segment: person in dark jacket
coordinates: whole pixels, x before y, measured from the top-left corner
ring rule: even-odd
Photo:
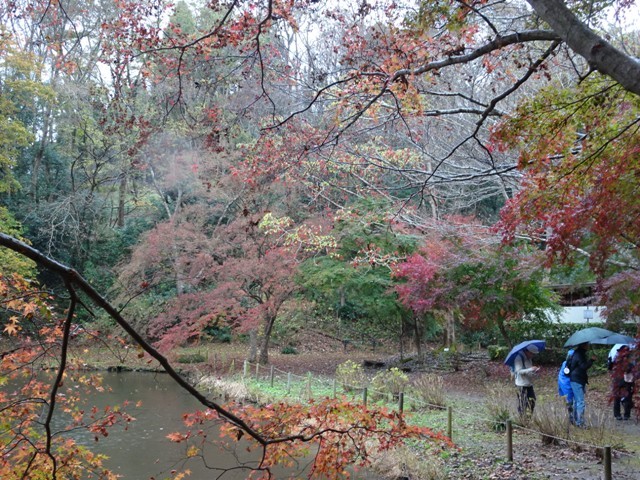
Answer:
[[[585,398],[586,386],[588,383],[588,370],[592,365],[595,359],[595,356],[588,357],[589,343],[582,343],[576,348],[569,365],[570,371],[570,382],[574,397],[573,408],[574,417],[576,426],[580,427],[584,426]]]
[[[635,380],[633,370],[633,363],[629,361],[628,355],[630,350],[627,345],[622,345],[615,354],[611,363],[610,367],[612,379],[613,407],[614,417],[618,420],[629,420],[633,406],[633,396],[635,384]],[[621,405],[624,410],[624,418],[621,414]]]

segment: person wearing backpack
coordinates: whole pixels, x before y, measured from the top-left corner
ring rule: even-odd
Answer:
[[[595,356],[587,357],[587,353],[590,346],[588,341],[577,346],[571,360],[566,364],[570,371],[569,375],[571,388],[574,396],[573,405],[573,413],[575,417],[575,425],[579,427],[584,427],[584,414],[586,407],[585,400],[586,386],[588,383],[588,369],[594,364]]]
[[[535,392],[533,386],[533,377],[538,371],[540,367],[534,367],[531,358],[540,351],[535,345],[530,345],[518,354],[514,361],[515,384],[518,388],[518,411],[521,415],[525,415],[528,411],[532,414],[535,406],[536,398]]]
[[[575,418],[573,406],[574,396],[570,381],[570,375],[569,377],[570,369],[566,366],[570,362],[575,351],[572,348],[567,354],[566,358],[562,363],[558,373],[558,394],[565,399],[570,423],[575,425]]]

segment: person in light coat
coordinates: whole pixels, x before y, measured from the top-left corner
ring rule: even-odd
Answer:
[[[534,345],[530,345],[517,355],[514,362],[515,384],[518,389],[518,411],[521,415],[532,414],[534,410],[536,401],[536,397],[533,384],[534,375],[539,371],[539,367],[533,366],[532,358],[535,354],[539,353],[539,349]]]

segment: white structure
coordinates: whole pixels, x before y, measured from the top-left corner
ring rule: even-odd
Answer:
[[[558,323],[579,323],[583,324],[596,323],[600,324],[605,322],[604,316],[602,315],[606,307],[602,306],[574,306],[570,307],[562,307],[558,317]]]

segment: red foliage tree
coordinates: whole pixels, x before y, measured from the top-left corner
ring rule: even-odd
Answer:
[[[638,120],[640,97],[630,95],[624,89],[602,78],[585,79],[577,90],[547,89],[524,105],[495,132],[495,139],[502,148],[516,148],[520,156],[520,166],[525,175],[520,189],[501,212],[500,228],[507,242],[525,236],[544,246],[550,264],[557,261],[571,264],[577,255],[586,256],[593,271],[599,280],[600,293],[603,304],[614,307],[610,312],[619,318],[640,312],[639,299],[629,294],[640,281],[640,198],[637,194],[638,178],[640,174]]]
[[[277,236],[268,234],[260,228],[261,215],[247,215],[215,230],[215,238],[209,240],[210,252],[205,260],[197,263],[197,255],[186,255],[193,263],[190,268],[199,270],[199,274],[191,276],[190,291],[178,296],[168,309],[151,322],[149,331],[152,336],[159,339],[158,345],[163,348],[189,341],[196,340],[207,326],[227,325],[250,334],[253,340],[258,341],[259,345],[253,344],[249,359],[267,363],[270,338],[279,310],[297,289],[294,280],[298,260]],[[258,347],[259,355],[255,354]]]
[[[93,435],[96,441],[106,436],[114,425],[126,425],[134,419],[115,405],[102,409],[81,407],[83,396],[103,390],[99,376],[78,372],[80,366],[69,361],[68,350],[72,335],[72,325],[78,300],[74,290],[70,289],[71,299],[66,317],[58,318],[47,293],[38,289],[34,282],[28,281],[16,274],[9,277],[0,274],[0,316],[5,322],[0,359],[0,421],[3,431],[0,437],[0,477],[4,479],[33,478],[80,478],[88,471],[94,472],[97,479],[114,480],[118,476],[103,467],[104,456],[95,454],[77,443],[68,432],[85,431]],[[54,422],[54,417],[62,419]]]
[[[538,253],[527,248],[505,248],[485,229],[471,223],[462,226],[457,234],[451,231],[442,236],[430,235],[420,253],[410,256],[406,261],[396,265],[395,274],[406,282],[396,286],[401,302],[419,315],[432,314],[443,312],[448,320],[448,334],[452,333],[453,324],[451,314],[458,316],[465,327],[475,330],[491,325],[497,326],[508,345],[512,343],[508,333],[508,323],[521,321],[527,314],[543,321],[546,317],[543,309],[555,308],[554,294],[542,286],[542,258]]]

